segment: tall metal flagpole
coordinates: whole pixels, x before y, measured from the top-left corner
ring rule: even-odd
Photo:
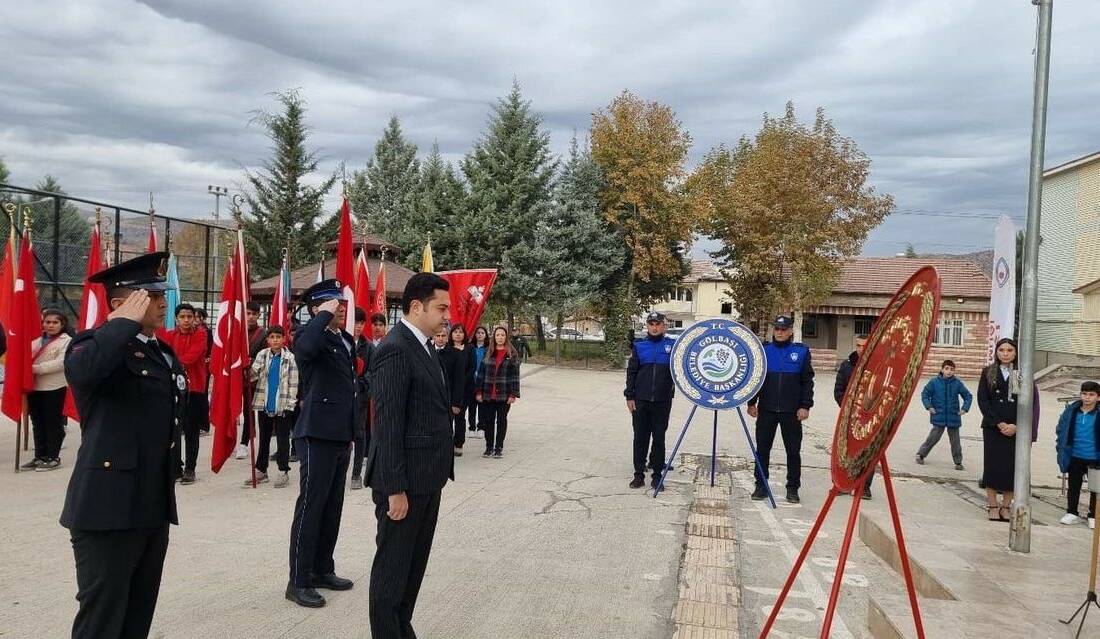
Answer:
[[[1030,552],[1031,530],[1030,484],[1034,397],[1034,356],[1038,278],[1037,274],[1047,103],[1051,32],[1052,0],[1031,0],[1038,8],[1038,26],[1035,52],[1033,113],[1027,215],[1025,232],[1018,346],[1020,383],[1015,454],[1014,498],[1010,527],[1009,548],[1018,552]]]

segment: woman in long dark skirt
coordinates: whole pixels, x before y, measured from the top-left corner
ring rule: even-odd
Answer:
[[[1016,365],[1017,348],[1013,340],[1006,338],[998,341],[996,345],[996,362],[984,368],[978,385],[978,404],[983,417],[982,428],[984,451],[983,474],[980,484],[986,491],[988,507],[988,520],[993,521],[1008,521],[1014,488],[1015,451],[1017,413],[1017,398],[1019,391],[1019,375]],[[997,497],[998,493],[1003,494],[999,504]]]
[[[456,324],[450,328],[447,344],[440,353],[451,399],[451,413],[452,411],[454,456],[462,456],[462,448],[465,442],[465,411],[467,407],[466,397],[467,393],[466,371],[467,367],[466,338],[464,327],[460,324]]]

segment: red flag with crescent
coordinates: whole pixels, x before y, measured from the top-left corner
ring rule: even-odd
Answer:
[[[242,232],[237,230],[237,245],[230,267],[226,271],[211,352],[210,371],[213,378],[209,417],[214,430],[211,463],[211,469],[217,473],[234,450],[237,442],[237,424],[244,407],[244,370],[249,366],[248,337],[245,309],[249,299],[246,260]]]
[[[24,230],[19,251],[18,272],[14,285],[13,304],[9,324],[5,325],[8,349],[6,356],[4,388],[2,398],[2,412],[18,424],[22,416],[24,395],[34,389],[32,341],[42,335],[42,323],[35,285],[33,256],[29,224]]]
[[[105,288],[102,284],[89,282],[89,278],[106,267],[105,257],[101,247],[101,226],[98,220],[93,227],[83,286],[83,290],[77,324],[77,331],[93,330],[103,324],[109,311]],[[63,412],[66,416],[76,421],[80,420],[76,405],[70,389],[66,394]]]
[[[452,325],[462,324],[468,336],[472,335],[485,310],[493,286],[497,277],[497,269],[472,269],[441,272],[437,274],[450,282],[449,294],[451,305],[450,316]]]

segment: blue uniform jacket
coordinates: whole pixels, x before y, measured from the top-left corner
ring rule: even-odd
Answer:
[[[656,401],[665,402],[673,399],[675,389],[671,373],[670,364],[671,355],[675,340],[666,336],[656,340],[647,337],[634,341],[628,365],[624,395],[628,400]]]
[[[353,439],[357,381],[354,358],[350,348],[353,343],[351,336],[342,330],[338,335],[326,329],[334,316],[326,311],[321,311],[306,324],[295,336],[293,351],[300,370],[299,397],[302,405],[293,432],[293,438],[309,437],[340,442],[349,442]]]
[[[758,394],[750,400],[749,405],[758,405],[761,410],[785,413],[792,413],[800,409],[808,409],[813,406],[814,398],[813,394],[814,374],[812,366],[810,349],[802,343],[770,341],[764,347],[767,363],[767,372],[764,384]]]

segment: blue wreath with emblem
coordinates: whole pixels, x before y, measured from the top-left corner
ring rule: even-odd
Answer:
[[[748,402],[760,389],[764,382],[767,365],[763,346],[758,337],[746,326],[729,319],[712,319],[699,321],[684,331],[677,340],[673,350],[670,363],[673,379],[680,392],[691,402],[706,409],[729,410]]]

